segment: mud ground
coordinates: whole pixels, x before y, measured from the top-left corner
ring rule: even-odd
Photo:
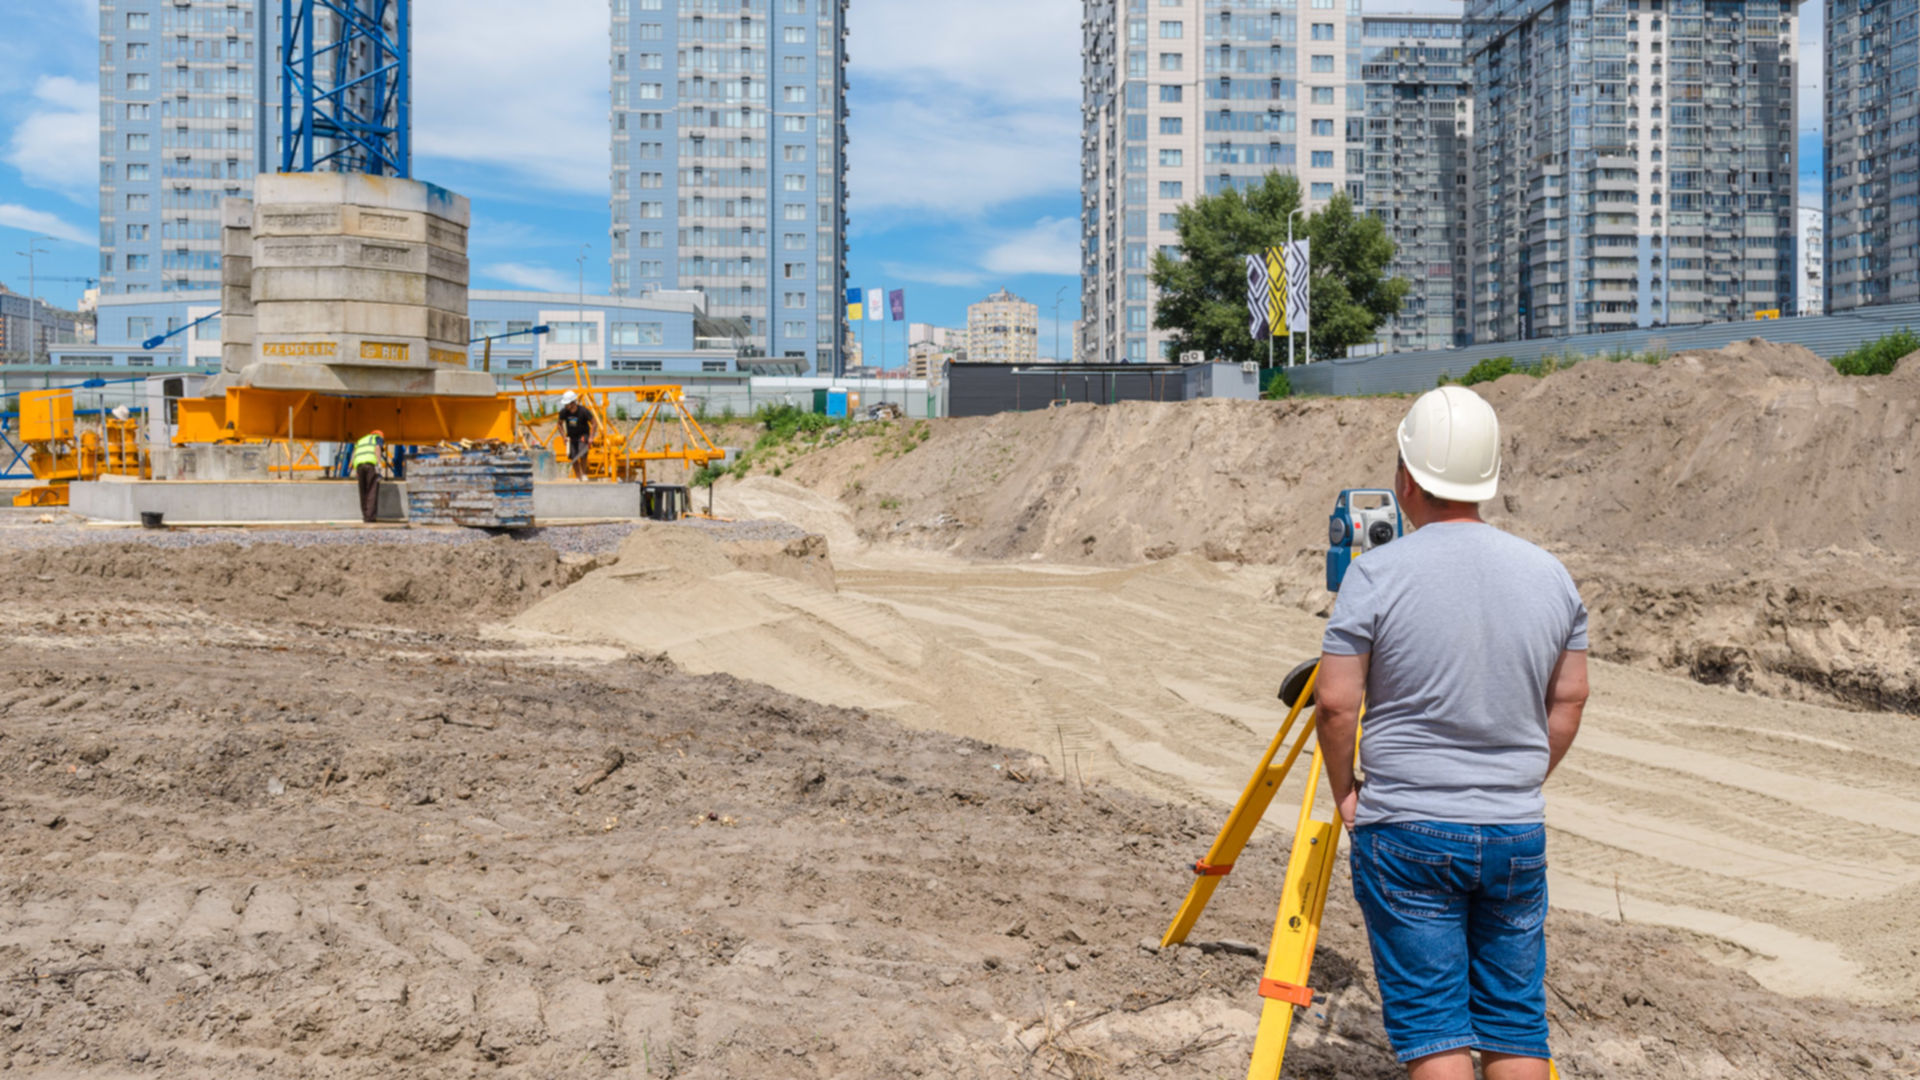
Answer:
[[[152,551],[138,576],[86,559],[49,557],[23,586],[12,566],[0,672],[0,1069],[31,1076],[1189,1077],[1241,1075],[1251,1040],[1259,951],[1269,930],[1283,850],[1270,840],[1250,850],[1199,928],[1207,947],[1151,951],[1218,814],[1064,779],[1028,755],[799,699],[725,675],[689,676],[661,658],[584,646],[515,643],[479,629],[511,596],[418,619],[385,591],[289,614],[241,578],[217,591],[151,588],[198,565],[199,552]],[[1555,912],[1550,922],[1552,1021],[1569,1078],[1920,1076],[1920,1023],[1911,1012],[1779,996],[1700,956],[1701,940],[1649,927]],[[1296,1025],[1291,1077],[1393,1078],[1343,870],[1314,968],[1323,999]],[[293,572],[311,552],[255,547],[264,580]],[[499,564],[538,583],[559,557],[519,548]],[[359,578],[393,572],[378,549],[357,553]]]

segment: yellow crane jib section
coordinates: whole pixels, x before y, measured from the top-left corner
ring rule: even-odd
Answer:
[[[453,441],[511,440],[513,436],[513,402],[509,396],[341,397],[308,392],[229,387],[224,397],[181,400],[174,442],[178,444],[288,440],[316,442],[348,442],[376,429],[382,431],[388,444],[427,445]]]
[[[556,418],[549,410],[550,400],[572,392],[593,417],[596,436],[587,453],[585,473],[590,480],[645,480],[649,462],[680,461],[691,470],[724,459],[725,451],[713,443],[685,402],[683,386],[658,384],[614,386],[593,384],[587,365],[571,361],[515,377],[521,388],[514,395],[523,400],[517,423],[517,440],[530,449],[549,449],[557,459],[565,459],[568,446]],[[615,418],[612,402],[616,396],[633,398],[639,415],[625,422]]]

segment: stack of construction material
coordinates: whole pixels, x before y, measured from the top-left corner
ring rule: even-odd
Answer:
[[[414,460],[408,466],[406,475],[409,521],[414,524],[510,529],[534,526],[532,462],[523,450],[507,447],[447,451],[435,458]]]

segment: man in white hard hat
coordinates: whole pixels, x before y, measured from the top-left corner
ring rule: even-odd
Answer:
[[[1319,730],[1330,786],[1352,838],[1351,868],[1355,895],[1365,916],[1389,1040],[1413,1080],[1474,1080],[1472,1051],[1480,1052],[1486,1080],[1547,1080],[1550,1060],[1545,1005],[1546,858],[1542,785],[1576,737],[1587,692],[1587,613],[1572,579],[1553,555],[1482,522],[1478,505],[1496,496],[1500,469],[1499,424],[1491,406],[1467,388],[1447,386],[1420,396],[1399,426],[1395,492],[1415,532],[1356,559],[1345,575],[1326,631],[1317,686]],[[1355,780],[1355,740],[1364,779]],[[1366,705],[1364,738],[1359,737],[1362,700]]]
[[[566,440],[568,457],[574,477],[578,480],[586,480],[587,458],[595,430],[595,421],[592,413],[579,402],[577,393],[569,389],[562,395],[558,421]]]

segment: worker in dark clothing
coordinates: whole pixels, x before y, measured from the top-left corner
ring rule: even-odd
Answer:
[[[567,391],[562,398],[562,406],[558,415],[559,423],[566,440],[568,457],[575,479],[584,481],[587,477],[587,457],[595,432],[595,420],[593,414],[579,402],[577,394],[573,391]]]
[[[375,429],[354,443],[349,465],[358,483],[361,510],[364,523],[373,523],[377,520],[379,483],[385,461],[385,445],[383,432]]]

